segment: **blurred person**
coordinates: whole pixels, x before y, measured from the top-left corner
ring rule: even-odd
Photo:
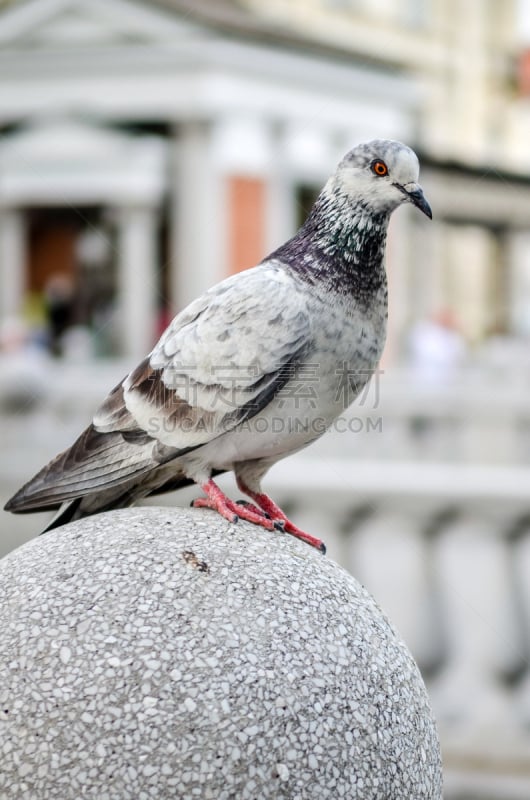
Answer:
[[[77,364],[77,363],[90,361],[95,356],[94,339],[92,333],[88,327],[81,325],[71,325],[64,333],[61,338],[61,354],[64,360]]]
[[[56,273],[49,278],[44,290],[45,305],[50,338],[50,350],[55,357],[63,354],[63,335],[72,323],[74,306],[74,288],[72,279],[68,276],[61,273]]]
[[[0,406],[1,410],[9,412],[17,412],[21,410],[29,410],[42,399],[46,391],[47,376],[46,371],[49,356],[42,348],[35,344],[32,338],[30,329],[23,319],[14,316],[4,319],[0,326]]]
[[[16,353],[24,348],[29,339],[29,332],[27,326],[22,319],[16,316],[11,316],[4,319],[0,326],[0,351],[3,355]]]
[[[467,345],[465,339],[458,329],[456,321],[453,314],[449,309],[445,309],[424,320],[419,321],[411,330],[408,347],[411,363],[419,378],[426,382],[447,382],[463,364],[467,354]]]

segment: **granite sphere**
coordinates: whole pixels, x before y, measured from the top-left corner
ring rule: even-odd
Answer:
[[[55,530],[20,547],[0,562],[0,616],[2,620],[0,655],[0,796],[28,800],[93,798],[99,800],[160,800],[198,798],[221,800],[322,800],[345,797],[354,800],[440,800],[441,772],[438,739],[425,688],[412,656],[368,592],[336,563],[284,533],[263,531],[248,523],[230,524],[209,510],[138,508],[100,514]]]

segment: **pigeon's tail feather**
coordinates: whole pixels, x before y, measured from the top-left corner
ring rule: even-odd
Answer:
[[[104,494],[108,491],[126,485],[128,489],[142,477],[161,465],[153,456],[152,441],[129,442],[119,433],[99,433],[91,424],[71,447],[60,454],[19,490],[6,504],[5,509],[17,513],[57,508],[66,501],[77,499],[86,495]]]
[[[94,514],[114,509],[123,508],[133,504],[138,499],[145,495],[147,490],[133,481],[115,487],[111,489],[93,494],[89,494],[63,503],[57,513],[43,531],[40,535],[66,524]]]
[[[52,519],[48,525],[41,531],[41,535],[47,532],[77,519],[81,516],[78,512],[81,501],[80,497],[62,504],[57,514]]]

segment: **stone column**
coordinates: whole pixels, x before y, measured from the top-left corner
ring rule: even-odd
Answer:
[[[151,207],[131,206],[120,209],[118,219],[118,301],[122,352],[127,358],[140,359],[144,358],[153,346],[155,339],[158,287],[157,222],[156,208]]]
[[[450,62],[452,66],[452,74],[448,72],[448,84],[451,95],[452,119],[458,119],[458,126],[454,126],[448,132],[452,139],[452,152],[468,160],[472,156],[480,164],[487,158],[487,137],[488,123],[492,118],[488,112],[488,96],[487,85],[490,80],[488,66],[488,38],[486,5],[480,0],[468,0],[465,4],[460,5],[458,14],[448,14],[446,21],[450,27],[449,34],[452,50]]]
[[[387,340],[384,356],[385,365],[395,360],[406,346],[406,335],[410,309],[409,300],[411,274],[417,267],[416,263],[411,264],[416,254],[411,254],[409,244],[413,234],[410,214],[415,209],[405,209],[396,220],[394,216],[390,223],[387,252],[387,269],[389,288],[389,295],[392,299],[389,309]]]
[[[296,206],[294,180],[289,168],[288,160],[285,155],[285,132],[283,127],[279,124],[272,128],[271,134],[273,157],[268,173],[267,188],[266,247],[267,252],[270,252],[282,244],[296,232]]]
[[[509,300],[508,304],[510,319],[510,329],[518,336],[530,337],[530,234],[525,230],[512,230],[507,238],[506,251],[509,273]]]
[[[381,506],[365,519],[354,525],[350,539],[347,565],[350,572],[358,577],[397,626],[421,667],[431,669],[440,662],[442,656],[439,629],[432,589],[432,578],[429,549],[425,532],[430,521],[430,509],[420,510],[414,507],[387,509]]]
[[[513,570],[514,584],[519,602],[519,611],[524,637],[524,653],[528,653],[528,644],[530,640],[530,583],[527,578],[530,573],[530,525],[523,523],[522,530],[514,542],[513,559]],[[525,657],[524,676],[517,684],[515,702],[515,713],[520,724],[528,731],[530,727],[530,664]]]
[[[172,210],[171,277],[172,311],[178,311],[226,274],[226,245],[224,235],[226,230],[222,182],[213,160],[212,145],[212,127],[210,123],[196,121],[184,124],[179,130],[175,141],[174,152],[173,188],[174,200]]]
[[[450,228],[443,221],[420,225],[417,220],[412,225],[412,232],[414,239],[414,264],[411,272],[410,303],[409,308],[414,318],[410,320],[413,323],[429,317],[447,305],[447,298],[445,294],[444,278],[447,243]]]
[[[3,208],[0,212],[0,320],[10,316],[19,314],[22,307],[26,276],[26,254],[25,223],[23,212],[17,209]]]
[[[512,575],[509,542],[505,535],[512,523],[499,511],[498,516],[488,512],[483,515],[471,507],[468,511],[439,530],[433,549],[433,577],[439,591],[440,607],[446,634],[447,658],[431,689],[439,721],[450,734],[451,742],[495,742],[496,758],[515,733],[517,719],[506,678],[515,675],[525,664],[524,638],[520,625]]]

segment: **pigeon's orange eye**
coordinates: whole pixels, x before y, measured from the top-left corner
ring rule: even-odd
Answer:
[[[382,160],[377,160],[372,163],[372,171],[378,176],[385,176],[388,174],[388,170],[387,166]]]

